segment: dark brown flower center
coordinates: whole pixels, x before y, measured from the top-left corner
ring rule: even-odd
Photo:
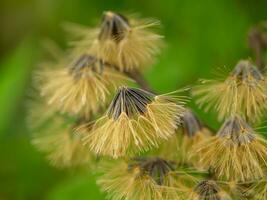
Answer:
[[[221,199],[219,195],[220,189],[218,185],[213,181],[208,180],[204,180],[197,184],[197,185],[194,190],[199,196],[199,199],[202,200],[219,200]]]
[[[111,39],[115,41],[115,42],[119,42],[124,38],[126,31],[130,30],[130,26],[127,18],[120,14],[115,13],[108,11],[109,12],[105,12],[103,18],[99,35],[99,40],[102,41],[107,39]]]
[[[239,61],[235,68],[233,70],[231,74],[235,77],[239,79],[238,80],[247,82],[250,81],[259,81],[264,80],[264,76],[262,74],[258,69],[258,68],[254,66],[251,62],[244,60],[240,60],[242,61]]]
[[[78,59],[74,60],[74,61],[70,67],[70,73],[74,75],[74,78],[79,78],[84,74],[84,70],[87,68],[91,68],[94,72],[101,73],[103,69],[104,65],[104,63],[100,60],[93,56],[88,54],[82,54]]]
[[[200,121],[197,117],[192,111],[187,109],[183,114],[182,119],[182,123],[184,132],[187,136],[191,138],[195,136],[203,127],[203,126]]]
[[[147,109],[147,105],[152,102],[153,99],[155,95],[153,94],[140,89],[134,88],[121,87],[118,91],[112,102],[109,107],[108,111],[108,115],[109,117],[114,119],[115,120],[119,118],[119,117],[122,113],[126,113],[127,116],[131,118],[141,114],[145,113]]]
[[[230,138],[233,142],[235,144],[240,145],[247,144],[253,141],[255,137],[255,133],[253,129],[240,117],[238,116],[234,116],[236,117],[231,117],[230,119],[226,120],[218,132],[218,136],[221,137],[226,137]]]
[[[142,157],[137,157],[132,160],[132,163],[129,164],[129,170],[130,170],[135,167],[139,167],[141,171],[141,174],[139,175],[149,175],[157,184],[161,185],[164,183],[164,179],[167,173],[171,171],[174,171],[176,167],[174,162],[165,160],[157,157],[148,158]]]

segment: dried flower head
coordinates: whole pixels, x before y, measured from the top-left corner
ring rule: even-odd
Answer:
[[[215,181],[211,180],[203,180],[196,185],[191,194],[190,200],[232,200],[232,198],[223,190],[219,186]]]
[[[251,127],[239,116],[235,115],[227,120],[225,122],[220,129],[217,134],[217,135],[206,141],[200,144],[197,148],[196,152],[200,154],[201,158],[200,162],[208,168],[211,167],[214,171],[217,176],[221,178],[225,178],[228,180],[239,181],[237,180],[243,181],[247,180],[256,179],[263,176],[266,169],[267,163],[267,143],[261,136],[257,135]]]
[[[173,162],[164,160],[160,158],[156,158],[137,158],[133,160],[129,161],[129,163],[123,162],[117,163],[113,166],[109,165],[103,168],[104,174],[98,179],[98,183],[103,190],[107,192],[109,198],[113,200],[127,199],[136,200],[151,200],[174,199],[179,199],[179,192],[176,191],[176,187],[177,187],[181,184],[175,172],[175,165]]]
[[[249,189],[247,194],[251,199],[253,198],[255,200],[262,200],[267,199],[267,181],[266,177],[263,178],[259,180],[256,180]]]
[[[188,108],[186,108],[181,118],[182,122],[181,124],[181,128],[179,127],[176,134],[172,136],[169,140],[163,143],[160,149],[160,154],[165,158],[167,158],[175,160],[179,160],[180,163],[184,163],[188,164],[197,165],[199,158],[198,156],[190,157],[190,153],[192,148],[193,148],[201,142],[205,141],[207,139],[212,135],[211,131],[202,124],[197,116]]]
[[[179,124],[183,109],[181,102],[175,102],[174,99],[167,95],[156,95],[140,89],[124,87],[121,87],[118,91],[105,115],[101,118],[97,120],[93,126],[92,131],[88,133],[83,139],[84,143],[89,145],[90,149],[97,154],[113,156],[115,158],[144,150],[148,150],[152,147],[157,147],[160,140],[169,138],[173,135],[178,124]],[[82,127],[79,129],[82,131]]]
[[[86,147],[82,145],[80,137],[74,133],[72,126],[68,125],[63,118],[56,116],[53,120],[49,120],[49,124],[44,124],[43,127],[39,128],[39,132],[35,134],[32,140],[32,144],[40,151],[46,154],[48,159],[52,165],[61,168],[66,168],[80,166],[84,166],[92,161],[92,156]]]
[[[111,64],[116,66],[123,71],[139,70],[151,63],[154,59],[154,56],[160,52],[160,47],[162,43],[162,37],[152,31],[152,28],[160,24],[155,20],[144,20],[128,19],[124,16],[120,14],[109,11],[104,13],[100,29],[91,30],[82,28],[78,33],[80,41],[74,42],[75,56],[86,52],[94,55]]]
[[[232,114],[237,113],[244,116],[248,119],[252,121],[258,120],[263,114],[267,107],[267,83],[262,73],[249,61],[241,60],[234,69],[225,80],[207,80],[203,81],[203,85],[198,86],[194,89],[193,94],[198,97],[197,103],[201,106],[205,105],[206,111],[210,109],[215,109],[218,113],[219,120],[220,119],[230,116]]]
[[[127,81],[126,77],[120,73],[108,67],[101,61],[90,55],[83,55],[74,61],[70,67],[65,67],[57,69],[49,69],[39,73],[40,79],[42,80],[40,88],[41,90],[41,94],[47,98],[49,104],[53,105],[61,111],[77,115],[88,118],[92,113],[96,113],[101,108],[108,103],[108,94],[115,92],[116,88]]]

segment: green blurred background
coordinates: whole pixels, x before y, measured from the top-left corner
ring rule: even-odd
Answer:
[[[155,90],[164,92],[171,91],[184,86],[194,84],[198,78],[207,78],[212,77],[212,68],[226,66],[232,67],[239,59],[251,57],[251,53],[247,45],[247,31],[254,24],[267,18],[267,0],[261,0],[178,0],[129,0],[125,1],[107,0],[0,0],[0,6],[0,199],[47,199],[51,200],[58,199],[103,199],[103,195],[99,191],[95,183],[94,175],[86,171],[60,170],[50,167],[44,158],[30,143],[30,135],[26,125],[27,108],[26,103],[31,85],[31,74],[43,54],[43,41],[47,38],[54,40],[64,47],[66,38],[61,26],[62,22],[73,22],[88,25],[96,25],[103,11],[108,10],[139,13],[144,17],[154,17],[162,21],[162,28],[161,33],[165,36],[166,46],[156,65],[146,73],[146,77]],[[213,120],[215,115],[203,113],[192,105],[204,121],[214,128],[218,128],[218,123]]]

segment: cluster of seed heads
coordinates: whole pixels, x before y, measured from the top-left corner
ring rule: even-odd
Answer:
[[[252,128],[253,123],[259,121],[267,109],[267,82],[263,70],[254,65],[252,61],[244,60],[239,61],[232,71],[228,72],[224,79],[202,80],[200,84],[192,88],[192,96],[196,98],[196,103],[207,111],[214,111],[218,113],[218,120],[225,120],[217,134],[201,121],[193,111],[185,105],[184,97],[177,95],[177,91],[166,94],[159,94],[147,90],[148,86],[142,76],[142,71],[152,64],[162,45],[162,37],[153,30],[159,23],[155,20],[134,19],[114,12],[104,12],[100,26],[93,29],[75,26],[77,39],[62,58],[48,63],[36,72],[36,85],[40,94],[32,106],[30,117],[34,133],[32,142],[38,149],[46,154],[52,165],[63,168],[89,166],[91,170],[99,170],[101,174],[97,181],[101,189],[106,192],[108,199],[119,200],[123,199],[132,200],[176,200],[226,200],[251,199],[262,200],[267,199],[267,178],[267,141]]]

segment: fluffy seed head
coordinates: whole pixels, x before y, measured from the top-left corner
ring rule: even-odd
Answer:
[[[263,175],[266,170],[267,162],[267,144],[265,140],[255,133],[253,129],[239,116],[234,116],[227,120],[222,126],[217,135],[205,141],[197,146],[195,151],[201,155],[201,159],[200,161],[202,165],[208,168],[211,167],[214,171],[216,176],[220,178],[229,180],[234,181],[242,181],[256,179],[263,176]]]
[[[124,16],[120,14],[114,13],[109,11],[105,13],[103,19],[100,31],[98,38],[94,43],[97,55],[104,60],[108,62],[117,66],[120,70],[125,71],[130,71],[136,69],[140,70],[142,66],[143,67],[150,64],[154,60],[154,56],[159,53],[159,49],[162,43],[161,36],[154,33],[150,29],[160,23],[154,20],[149,20],[142,22],[141,21],[128,19]]]
[[[174,133],[180,120],[183,110],[182,104],[174,101],[171,97],[162,95],[156,96],[155,95],[140,89],[124,87],[121,87],[115,96],[105,116],[97,120],[92,129],[84,138],[84,143],[89,145],[91,150],[98,154],[107,155],[111,156],[115,158],[128,154],[132,154],[143,150],[147,150],[153,147],[157,147],[161,140],[170,138]],[[83,131],[81,126],[81,131]]]
[[[199,182],[194,189],[194,190],[191,196],[193,196],[189,199],[196,200],[231,200],[232,198],[223,191],[221,189],[217,184],[215,181],[209,180],[205,180],[200,182]]]
[[[193,94],[198,98],[197,103],[201,106],[205,106],[205,110],[215,109],[218,113],[219,119],[231,116],[233,114],[237,113],[244,116],[251,121],[255,121],[259,119],[263,114],[266,109],[267,95],[267,84],[265,78],[261,72],[249,61],[241,60],[225,80],[209,80],[203,81],[202,85],[198,86],[193,90]]]
[[[173,199],[180,199],[175,188],[180,184],[177,177],[175,176],[173,163],[159,158],[137,158],[127,162],[129,163],[123,162],[117,163],[113,166],[109,165],[103,168],[104,174],[98,179],[98,183],[103,190],[107,192],[109,198],[113,200],[126,199],[145,199],[150,200]]]
[[[220,199],[218,195],[218,194],[220,190],[219,186],[213,181],[208,181],[206,180],[201,182],[195,187],[195,191],[199,196],[200,198],[198,199],[205,199],[209,198],[210,199],[214,199],[218,200]]]
[[[91,54],[122,71],[142,70],[146,67],[151,65],[155,59],[154,57],[159,54],[162,43],[162,37],[156,33],[151,29],[159,25],[159,21],[150,19],[144,20],[127,18],[120,14],[109,11],[104,13],[100,28],[95,29],[81,28],[74,26],[70,28],[76,37],[76,42],[72,42],[73,50],[72,56],[75,57],[85,54]]]
[[[164,183],[165,181],[164,180],[166,175],[170,172],[175,170],[175,163],[171,161],[164,160],[160,158],[157,157],[153,158],[146,158],[138,157],[132,160],[134,161],[130,164],[129,165],[129,169],[137,167],[141,168],[140,169],[142,174],[144,174],[148,175],[159,185],[165,184]]]
[[[99,111],[99,109],[106,105],[108,101],[108,95],[115,92],[116,88],[127,81],[126,77],[118,72],[108,67],[101,61],[90,55],[82,55],[72,63],[70,67],[65,66],[58,69],[48,69],[48,70],[39,72],[39,76],[42,81],[40,88],[41,94],[47,98],[47,102],[61,111],[76,115],[80,115],[83,117],[89,118],[90,115]]]

